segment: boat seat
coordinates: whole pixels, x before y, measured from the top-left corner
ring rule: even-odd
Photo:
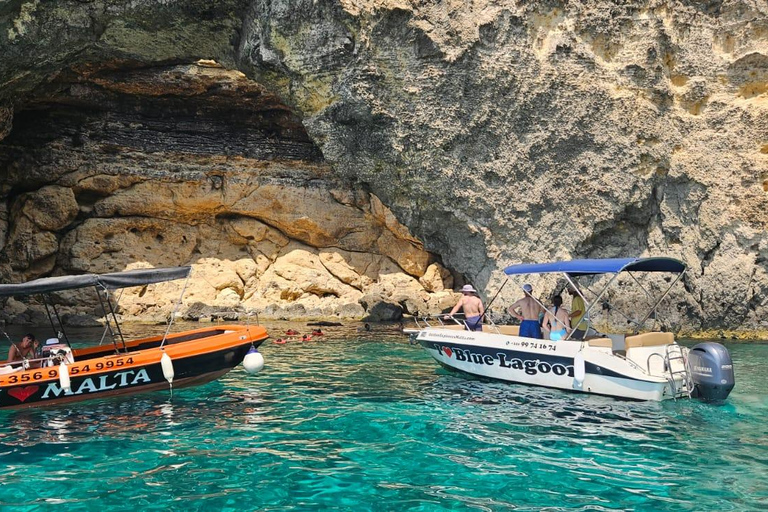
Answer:
[[[519,325],[497,325],[497,326],[485,324],[483,327],[483,332],[488,333],[498,333],[506,335],[515,336],[519,335]],[[447,324],[440,327],[444,329],[457,330],[465,330],[464,325],[452,324]]]
[[[613,340],[609,338],[593,338],[591,339],[587,339],[586,341],[590,347],[599,347],[612,348],[613,344]]]
[[[9,364],[7,365],[0,366],[0,375],[10,374],[15,372],[22,371],[22,367],[20,364],[18,367],[14,367]]]
[[[627,352],[632,348],[638,347],[659,346],[669,345],[674,343],[674,336],[672,333],[664,332],[652,332],[631,336],[627,336],[625,340],[625,345]]]
[[[438,326],[443,329],[458,330],[465,330],[465,328],[463,324],[462,325],[456,324],[445,324],[447,325]]]
[[[497,332],[504,335],[517,336],[519,335],[519,325],[499,325],[495,326],[487,325],[483,325],[483,332],[495,333]]]

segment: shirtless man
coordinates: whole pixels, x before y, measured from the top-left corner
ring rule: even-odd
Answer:
[[[508,309],[509,313],[521,321],[519,336],[528,338],[541,339],[542,337],[541,327],[539,323],[539,314],[544,311],[542,307],[531,295],[533,290],[531,284],[524,284],[523,289],[525,296],[511,305]]]
[[[30,359],[34,358],[37,347],[37,342],[33,334],[27,334],[22,339],[19,345],[12,344],[9,350],[8,359],[8,363],[22,361],[26,359]]]
[[[461,308],[463,309],[467,328],[472,331],[482,331],[482,318],[485,312],[483,304],[476,291],[471,285],[467,284],[461,289],[462,297],[449,314],[444,317],[447,320]]]

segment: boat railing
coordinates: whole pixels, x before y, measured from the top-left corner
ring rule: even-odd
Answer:
[[[460,313],[452,315],[443,314],[423,315],[418,314],[414,316],[414,321],[418,329],[423,329],[433,327],[443,327],[454,328],[458,326],[465,330],[470,330],[467,324],[466,315]],[[482,321],[483,331],[489,330],[496,333],[501,333],[498,327],[492,319],[492,315],[487,312]]]

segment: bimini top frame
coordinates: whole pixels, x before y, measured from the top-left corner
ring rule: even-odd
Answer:
[[[687,265],[676,259],[660,257],[652,258],[626,258],[604,259],[588,259],[536,264],[520,264],[507,267],[504,272],[508,275],[557,273],[566,273],[575,277],[587,275],[595,275],[628,271],[683,273]]]
[[[113,290],[187,278],[191,270],[191,266],[151,269],[142,269],[102,274],[88,274],[72,276],[61,276],[40,278],[26,283],[12,284],[0,284],[0,297],[36,295],[89,287],[100,287],[107,290]]]
[[[570,284],[588,305],[583,317],[588,319],[591,311],[621,272],[654,272],[677,273],[677,277],[656,301],[643,319],[637,325],[635,332],[637,333],[656,309],[658,305],[667,295],[684,274],[687,268],[686,264],[679,260],[665,257],[644,258],[587,259],[535,264],[521,264],[509,266],[503,270],[508,275],[563,273]],[[603,275],[601,274],[615,274],[590,304],[572,278],[583,276]],[[570,339],[574,331],[571,331],[566,339]]]
[[[41,278],[24,283],[12,284],[0,284],[0,297],[41,295],[52,327],[55,331],[59,331],[59,337],[64,337],[67,344],[71,346],[67,337],[55,306],[53,306],[54,314],[58,322],[59,328],[55,326],[46,296],[51,293],[62,291],[93,287],[99,291],[98,296],[106,321],[106,331],[111,333],[116,350],[118,350],[117,344],[109,317],[111,314],[123,346],[123,350],[127,351],[126,345],[110,295],[110,291],[126,288],[144,286],[155,283],[184,279],[188,280],[191,273],[191,266],[180,267],[141,269],[101,274],[87,274],[71,276],[58,276]],[[164,344],[182,297],[180,297],[172,314],[165,335],[161,344]],[[187,282],[181,291],[183,297]],[[105,293],[103,298],[101,292]]]

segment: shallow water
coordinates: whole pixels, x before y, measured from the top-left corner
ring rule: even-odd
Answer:
[[[731,344],[738,385],[725,405],[709,405],[694,401],[655,403],[630,402],[522,386],[468,380],[439,369],[430,357],[393,329],[377,327],[372,333],[328,326],[319,341],[274,344],[270,339],[262,348],[267,365],[260,375],[250,376],[240,367],[220,380],[198,388],[162,393],[87,402],[50,409],[0,412],[0,508],[18,510],[169,510],[755,510],[768,508],[768,399],[763,391],[767,386],[768,344]],[[307,332],[309,328],[295,324],[266,325],[276,337],[289,326]]]

